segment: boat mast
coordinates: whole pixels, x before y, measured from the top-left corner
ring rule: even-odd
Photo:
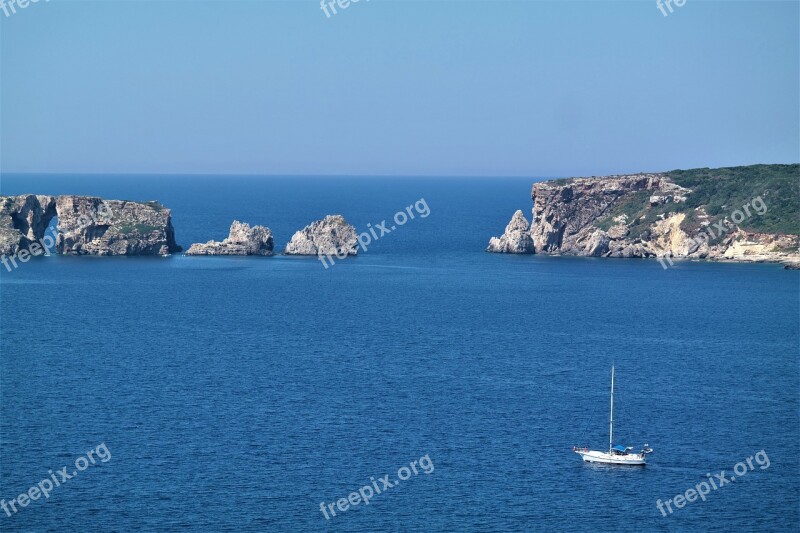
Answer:
[[[614,366],[612,363],[611,395],[610,404],[610,420],[609,443],[609,454],[611,453],[613,444],[613,404],[614,382]]]

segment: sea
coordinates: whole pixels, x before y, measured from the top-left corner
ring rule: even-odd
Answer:
[[[0,267],[0,495],[8,510],[0,510],[1,531],[345,531],[585,531],[589,532],[692,531],[797,531],[800,521],[800,273],[772,264],[729,264],[678,261],[666,270],[657,260],[522,256],[485,253],[489,238],[500,234],[517,208],[530,218],[532,178],[32,175],[3,174],[0,194],[74,194],[142,201],[157,200],[170,208],[179,245],[224,239],[233,220],[269,226],[280,251],[296,231],[328,214],[341,214],[361,232],[380,227],[365,251],[326,267],[314,257],[60,257],[37,257],[10,270]],[[613,444],[653,448],[646,467],[591,466],[573,452],[573,447],[608,448],[611,368],[615,368]],[[396,212],[416,215],[399,225]]]

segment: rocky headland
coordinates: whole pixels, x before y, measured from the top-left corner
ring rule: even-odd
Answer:
[[[193,243],[185,255],[233,255],[248,256],[252,255],[267,256],[273,255],[274,242],[271,230],[263,226],[252,226],[235,220],[230,227],[229,236],[222,241],[209,241],[205,243]]]
[[[0,197],[0,255],[11,255],[36,246],[40,243],[46,244],[49,236],[45,234],[53,217],[58,217],[57,234],[54,245],[57,253],[80,255],[166,255],[182,250],[175,242],[170,210],[155,202],[137,202],[117,200],[107,200],[97,197],[67,195],[59,196],[21,195]]]
[[[530,227],[521,212],[517,211],[501,237],[492,237],[487,250],[493,252],[631,258],[660,257],[730,261],[775,262],[794,264],[800,261],[800,200],[797,188],[800,172],[799,165],[756,165],[749,167],[677,171],[662,173],[562,179],[537,183],[532,186],[532,221]]]
[[[285,254],[292,255],[336,256],[341,257],[357,255],[357,234],[355,228],[346,222],[342,215],[329,215],[323,219],[314,222],[294,234],[285,249]]]

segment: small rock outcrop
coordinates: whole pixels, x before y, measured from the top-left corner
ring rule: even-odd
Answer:
[[[56,246],[58,253],[78,255],[168,255],[182,250],[175,242],[170,210],[153,201],[145,203],[115,200],[107,200],[97,197],[73,196],[59,196],[56,200],[56,208],[58,219],[58,236]]]
[[[205,243],[198,243],[192,244],[185,255],[229,255],[248,256],[252,255],[267,256],[273,255],[274,242],[272,233],[269,228],[257,225],[252,227],[248,224],[237,221],[232,222],[228,237],[222,241],[209,241]]]
[[[43,238],[46,230],[52,219],[56,214],[56,204],[55,197],[29,194],[16,196],[0,196],[0,255],[10,255],[15,254],[22,249],[28,248],[31,244]]]
[[[530,227],[521,210],[517,210],[506,227],[504,234],[500,237],[492,237],[487,248],[487,252],[500,253],[525,254],[534,253],[534,246],[532,238],[529,231]]]
[[[342,215],[328,215],[322,220],[316,221],[293,235],[285,250],[286,255],[343,256],[350,255],[357,256],[357,234],[355,228],[346,222]]]

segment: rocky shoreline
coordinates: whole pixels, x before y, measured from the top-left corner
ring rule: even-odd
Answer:
[[[672,264],[672,259],[783,263],[787,269],[800,269],[800,223],[797,219],[800,200],[788,185],[797,180],[800,165],[759,165],[755,166],[552,180],[533,184],[531,191],[532,208],[530,224],[522,210],[516,210],[501,236],[490,238],[486,251],[496,253],[562,255],[615,258],[655,258]],[[111,256],[167,256],[183,250],[176,242],[170,210],[156,201],[140,202],[71,195],[53,196],[28,194],[15,196],[0,196],[0,256],[41,255],[54,249],[57,254]],[[341,258],[358,255],[359,235],[342,215],[329,215],[294,233],[282,254]],[[274,235],[268,226],[250,225],[234,219],[226,239],[192,244],[185,254],[191,256],[274,256]],[[54,216],[59,221],[52,235],[45,234]]]
[[[741,204],[722,206],[727,209],[722,216],[709,216],[704,205],[688,207],[685,202],[694,200],[694,191],[675,182],[665,173],[566,179],[541,182],[533,185],[531,195],[533,203],[532,220],[529,225],[521,210],[515,213],[501,237],[491,237],[486,251],[497,253],[538,254],[622,258],[657,258],[744,262],[777,262],[795,269],[800,263],[800,235],[750,231],[746,228],[757,217],[765,214],[770,207],[764,198],[757,196]],[[782,198],[770,197],[769,202],[779,202]]]

